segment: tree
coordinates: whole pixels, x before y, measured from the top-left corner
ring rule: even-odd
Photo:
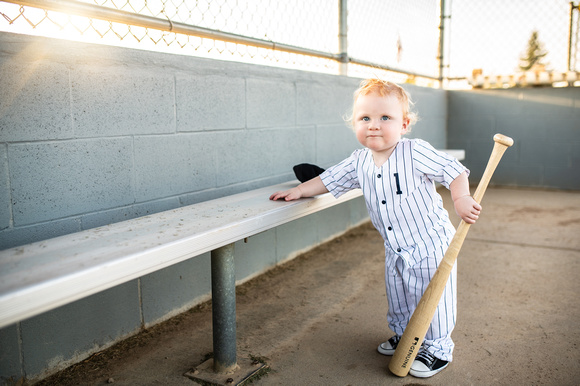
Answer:
[[[531,35],[530,39],[528,41],[528,45],[526,51],[524,55],[520,57],[520,63],[519,68],[523,71],[528,71],[535,66],[544,66],[543,59],[548,53],[544,48],[544,44],[539,40],[538,35],[538,31],[534,30]]]

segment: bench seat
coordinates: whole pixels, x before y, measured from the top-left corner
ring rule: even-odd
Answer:
[[[337,200],[331,194],[291,202],[269,201],[269,195],[276,191],[288,189],[297,185],[298,181],[284,183],[138,218],[5,250],[0,252],[0,328],[88,296],[161,269],[302,217],[360,196],[361,191],[353,191]]]

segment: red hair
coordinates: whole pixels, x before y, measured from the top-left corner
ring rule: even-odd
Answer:
[[[408,126],[408,132],[412,124],[416,122],[418,118],[416,113],[412,112],[411,109],[413,103],[407,91],[397,84],[379,79],[373,78],[362,80],[358,89],[354,91],[353,112],[346,120],[352,125],[352,121],[354,113],[354,105],[360,95],[366,95],[375,93],[381,96],[394,95],[401,102],[403,110],[403,119],[407,119],[409,121]]]

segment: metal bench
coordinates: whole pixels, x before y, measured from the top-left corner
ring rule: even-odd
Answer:
[[[9,249],[0,252],[0,328],[42,313],[210,251],[211,258],[214,356],[210,371],[231,378],[232,371],[241,367],[242,379],[248,374],[237,360],[236,347],[234,252],[235,242],[297,219],[358,197],[362,192],[353,191],[337,200],[331,194],[290,202],[268,200],[270,193],[297,185],[297,180],[155,214]],[[249,367],[253,371],[258,369],[255,364]]]

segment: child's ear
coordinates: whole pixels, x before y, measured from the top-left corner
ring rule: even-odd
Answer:
[[[406,118],[404,119],[403,120],[402,129],[401,134],[403,135],[407,133],[408,132],[409,122],[410,124],[410,119]]]

